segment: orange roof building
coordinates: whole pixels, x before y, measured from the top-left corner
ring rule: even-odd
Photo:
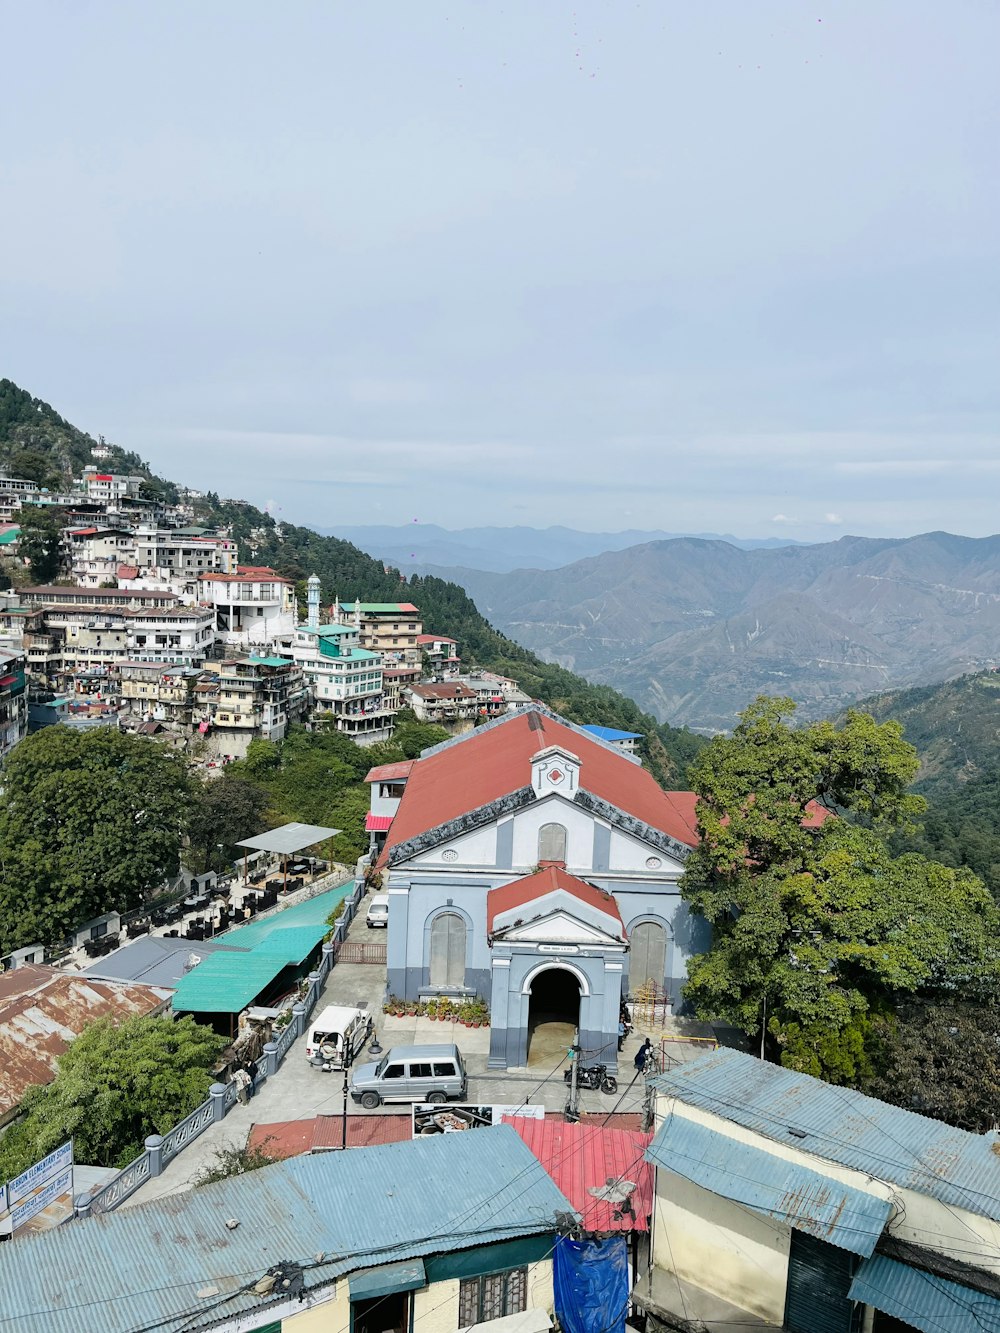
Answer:
[[[388,991],[407,998],[479,995],[491,1003],[491,1068],[525,1066],[533,1044],[571,1042],[576,1031],[589,1060],[616,1067],[619,1012],[622,998],[642,987],[679,1006],[688,956],[708,946],[708,924],[690,914],[678,891],[685,860],[697,843],[693,794],[664,792],[636,758],[539,706],[498,719],[423,753],[393,792],[396,809],[374,812],[392,816],[378,860],[389,897]],[[372,773],[373,793],[386,779]]]

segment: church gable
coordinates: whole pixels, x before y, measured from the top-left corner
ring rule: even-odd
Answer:
[[[498,925],[495,929],[493,939],[507,944],[518,943],[571,943],[589,947],[599,947],[622,942],[621,936],[609,930],[603,930],[568,910],[556,909],[521,924],[504,927]]]

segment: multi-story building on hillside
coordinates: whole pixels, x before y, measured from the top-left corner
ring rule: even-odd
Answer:
[[[219,694],[212,724],[215,744],[221,753],[242,756],[252,739],[281,740],[286,733],[289,724],[300,719],[305,709],[307,701],[302,671],[296,663],[286,658],[249,656],[224,660],[218,668]]]
[[[422,634],[417,636],[417,645],[422,658],[426,657],[431,677],[442,679],[454,677],[459,671],[461,666],[457,641],[445,636],[430,634]]]
[[[310,691],[313,711],[332,717],[334,728],[363,745],[386,739],[391,735],[394,715],[385,698],[380,654],[359,647],[359,630],[355,626],[330,624],[316,627],[300,626],[295,630],[291,646],[292,659],[301,667]]]
[[[439,724],[448,726],[454,723],[473,723],[480,714],[479,698],[476,691],[458,681],[413,684],[403,690],[403,703],[411,707],[419,721]]]
[[[77,585],[83,587],[98,587],[115,585],[120,567],[135,557],[135,537],[128,527],[97,525],[68,528],[64,535],[64,545],[71,575]]]
[[[103,473],[93,464],[84,468],[81,484],[89,500],[110,505],[121,501],[138,499],[145,478],[120,474]]]
[[[176,606],[169,608],[141,609],[128,613],[129,636],[128,647],[130,657],[137,661],[185,665],[191,667],[201,666],[211,652],[215,637],[215,622],[211,609],[199,606]]]
[[[203,680],[203,673],[190,667],[163,665],[126,659],[117,664],[120,678],[121,710],[123,716],[130,717],[138,724],[156,721],[169,731],[183,734],[191,732],[193,727],[198,684]]]
[[[384,663],[394,662],[419,664],[421,659],[419,641],[423,628],[420,612],[412,603],[356,603],[341,605],[338,600],[331,609],[334,623],[355,625],[359,631],[361,647],[381,654]]]
[[[24,736],[27,730],[28,710],[26,680],[26,664],[23,652],[0,651],[0,757],[6,755]]]
[[[216,637],[228,647],[248,649],[272,645],[294,633],[296,621],[296,605],[293,582],[267,567],[241,566],[233,573],[211,572],[198,576],[198,600],[214,610]]]
[[[168,528],[142,523],[135,533],[135,563],[139,568],[139,576],[158,573],[165,578],[182,577],[194,579],[203,574],[213,572],[231,574],[236,572],[237,543],[231,538],[201,527]]]

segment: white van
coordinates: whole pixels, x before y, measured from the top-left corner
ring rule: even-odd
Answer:
[[[364,1009],[339,1006],[329,1006],[312,1019],[307,1030],[306,1056],[309,1061],[320,1065],[325,1069],[344,1069],[346,1063],[350,1065],[366,1043],[373,1029],[372,1013]]]
[[[388,895],[374,895],[370,901],[366,915],[366,927],[371,928],[387,928],[388,921],[389,903]]]

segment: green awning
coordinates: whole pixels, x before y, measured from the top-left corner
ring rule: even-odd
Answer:
[[[1000,1300],[968,1287],[879,1254],[862,1262],[853,1280],[849,1294],[851,1299],[865,1303],[923,1333],[955,1333],[967,1329],[982,1333],[1000,1333]]]
[[[424,1265],[420,1258],[359,1270],[349,1275],[350,1300],[355,1301],[367,1300],[395,1293],[419,1289],[426,1285]]]

